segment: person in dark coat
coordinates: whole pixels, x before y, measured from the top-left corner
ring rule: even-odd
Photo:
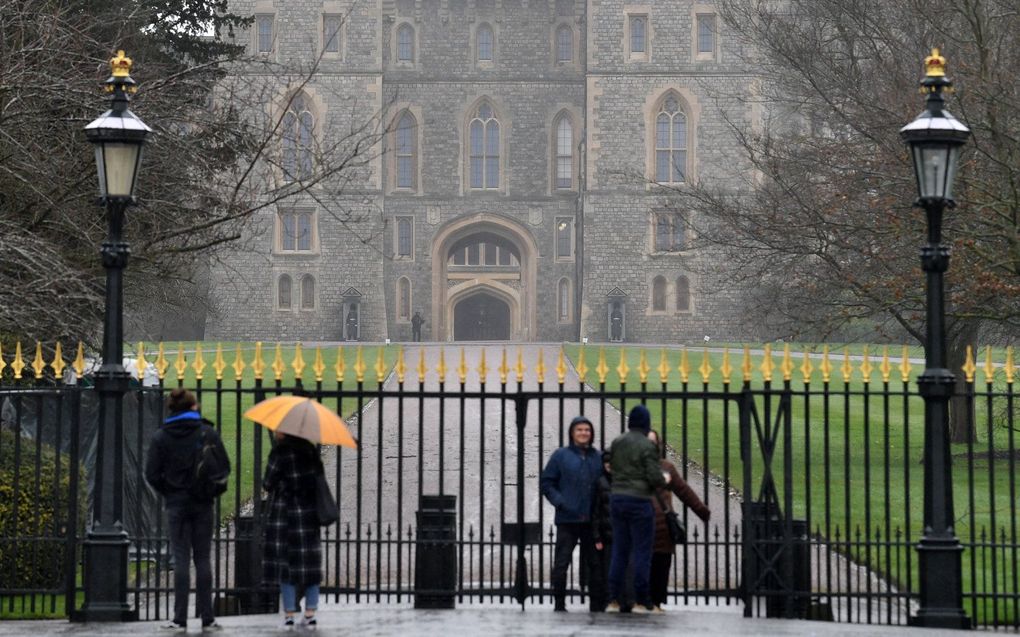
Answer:
[[[671,476],[668,485],[657,488],[657,497],[652,500],[655,515],[653,549],[650,576],[650,587],[653,606],[658,610],[666,602],[669,574],[675,552],[675,546],[670,538],[663,503],[669,511],[673,511],[673,495],[675,495],[702,520],[707,522],[710,517],[710,511],[689,485],[680,475],[674,464],[665,458],[660,458],[660,465],[663,471]],[[649,437],[659,450],[661,455],[661,443],[656,431],[649,431]]]
[[[187,629],[188,601],[190,585],[190,563],[193,557],[196,573],[196,607],[205,632],[221,630],[221,626],[215,620],[212,603],[212,574],[210,557],[214,520],[214,500],[199,501],[189,493],[194,477],[195,460],[206,439],[219,446],[223,458],[227,457],[222,441],[211,422],[200,417],[196,395],[182,388],[176,388],[169,394],[166,404],[169,415],[160,429],[155,434],[146,453],[145,479],[164,499],[167,516],[170,545],[174,561],[174,618],[161,628],[170,632],[184,633]]]
[[[613,538],[610,572],[608,584],[609,600],[606,612],[619,612],[628,568],[633,566],[635,604],[630,612],[637,613],[655,612],[651,599],[649,583],[654,525],[654,512],[652,504],[657,487],[664,486],[669,478],[662,473],[655,446],[647,437],[650,426],[650,413],[644,405],[636,405],[628,416],[628,432],[616,438],[611,445],[612,492],[610,502]]]
[[[318,603],[322,556],[320,526],[316,508],[316,491],[317,475],[325,472],[317,448],[309,441],[285,434],[276,433],[277,442],[269,456],[262,487],[269,495],[263,562],[263,579],[270,584],[279,584],[285,616],[284,628],[293,629],[301,597],[305,599],[305,609],[302,625],[310,629],[317,626],[315,615]]]
[[[612,542],[612,530],[610,509],[611,479],[610,453],[606,450],[602,453],[603,472],[596,483],[593,500],[592,523],[592,532],[594,545],[593,562],[591,568],[592,572],[598,572],[602,582],[608,581],[608,577]],[[604,585],[600,591],[591,591],[591,612],[601,612],[605,610],[607,600]]]
[[[582,563],[590,568],[593,561],[594,545],[591,521],[593,497],[596,483],[602,471],[601,453],[592,447],[594,431],[591,421],[582,415],[571,420],[568,431],[569,444],[553,453],[541,475],[540,484],[542,493],[555,508],[555,520],[557,535],[551,577],[556,611],[565,611],[566,575],[576,545],[580,542]],[[595,571],[589,568],[591,575],[591,590],[593,595],[600,594],[604,584]]]
[[[425,319],[421,316],[420,311],[415,311],[411,321],[412,326],[413,340],[417,342],[421,341],[421,330],[422,326],[425,322]]]

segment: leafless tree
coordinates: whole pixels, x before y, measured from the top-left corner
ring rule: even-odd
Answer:
[[[106,232],[105,214],[96,204],[94,155],[82,132],[84,125],[108,107],[99,87],[109,73],[108,59],[116,49],[125,49],[134,62],[133,76],[141,85],[131,107],[155,132],[146,147],[138,188],[139,204],[129,210],[126,234],[133,250],[126,281],[128,309],[190,307],[200,294],[194,287],[195,278],[220,249],[251,235],[245,229],[260,211],[299,196],[331,201],[328,209],[343,222],[351,221],[340,196],[353,184],[360,183],[379,150],[383,129],[378,105],[352,102],[347,113],[337,116],[327,136],[317,137],[311,171],[294,179],[281,178],[278,160],[287,98],[316,74],[315,54],[303,66],[246,59],[244,49],[231,43],[232,30],[245,27],[245,19],[225,14],[225,2],[56,2],[48,0],[0,0],[0,295],[0,338],[94,341],[102,323],[104,278],[97,250]],[[210,39],[202,32],[215,22],[219,36]]]
[[[689,213],[699,239],[723,254],[730,282],[748,293],[753,305],[747,315],[768,324],[774,335],[819,337],[852,328],[905,333],[924,343],[924,281],[917,252],[925,238],[923,213],[911,206],[917,192],[907,151],[897,132],[923,108],[916,89],[923,57],[937,45],[950,60],[949,73],[958,88],[947,107],[973,129],[956,190],[958,207],[946,213],[945,238],[952,243],[952,265],[947,277],[949,362],[959,376],[967,345],[975,342],[979,333],[1016,336],[1020,322],[1020,107],[1014,73],[1019,56],[1014,37],[1020,22],[1019,0],[950,0],[937,6],[918,0],[723,0],[721,8],[728,35],[741,39],[753,56],[743,61],[760,73],[760,83],[746,95],[749,110],[755,104],[764,117],[754,127],[733,121],[730,126],[751,169],[744,173],[742,187],[722,189],[716,185],[689,185],[673,191],[673,203]],[[973,433],[956,426],[953,439],[964,440]],[[960,404],[953,423],[964,423]]]

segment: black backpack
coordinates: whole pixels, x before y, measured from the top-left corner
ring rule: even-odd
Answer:
[[[189,495],[196,500],[202,502],[211,502],[224,493],[227,489],[230,465],[222,446],[218,445],[213,431],[207,425],[201,428],[199,445],[194,458],[191,484],[188,490]]]

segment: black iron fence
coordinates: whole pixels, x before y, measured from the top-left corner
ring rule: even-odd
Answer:
[[[880,624],[906,624],[914,608],[919,574],[915,545],[921,534],[923,405],[912,384],[920,362],[846,353],[836,357],[750,352],[654,352],[613,350],[589,370],[580,349],[570,364],[561,347],[530,346],[510,353],[501,347],[421,348],[410,361],[397,347],[378,348],[370,371],[361,352],[316,350],[314,364],[306,365],[300,346],[278,347],[268,369],[260,347],[254,352],[238,347],[231,361],[180,348],[172,366],[161,348],[154,364],[138,355],[139,383],[125,397],[124,455],[125,527],[130,537],[129,599],[143,619],[165,618],[172,609],[172,569],[160,503],[141,478],[147,441],[162,419],[162,399],[169,385],[196,390],[205,416],[216,422],[234,462],[231,488],[218,503],[219,526],[214,539],[214,589],[219,613],[272,611],[276,596],[260,580],[260,478],[271,443],[267,431],[242,417],[244,409],[269,396],[303,390],[344,415],[360,443],[359,450],[325,448],[323,454],[340,508],[340,522],[324,531],[324,592],[347,603],[484,602],[552,603],[548,577],[555,538],[551,509],[539,495],[539,474],[552,451],[566,442],[566,424],[580,412],[594,421],[598,447],[625,429],[624,415],[635,403],[646,403],[670,457],[713,512],[707,524],[684,512],[689,542],[676,552],[669,595],[676,603],[732,605],[748,615],[785,616]],[[70,380],[60,358],[26,367],[19,354],[0,377],[0,617],[61,616],[82,604],[81,543],[87,523],[95,455],[96,399],[82,355]],[[964,546],[965,609],[978,624],[1019,628],[1016,403],[1012,354],[997,362],[990,351],[981,369],[969,357],[956,423],[962,441],[954,446],[956,532]],[[572,596],[579,600],[587,594],[584,569],[577,563],[570,576]]]

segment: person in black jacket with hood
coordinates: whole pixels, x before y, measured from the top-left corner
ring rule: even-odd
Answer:
[[[594,548],[591,521],[593,498],[596,484],[602,472],[601,452],[593,447],[594,430],[589,418],[578,416],[571,421],[568,431],[569,445],[558,449],[553,453],[541,475],[541,492],[556,509],[555,520],[557,535],[551,578],[554,595],[556,611],[565,611],[566,583],[566,573],[571,562],[574,548],[580,541],[582,563],[587,567],[591,577],[591,596],[601,595],[604,584],[600,573],[589,567],[593,564]]]
[[[174,574],[174,615],[172,620],[162,627],[169,632],[182,633],[187,631],[188,601],[190,582],[190,562],[193,555],[196,572],[196,607],[201,618],[203,632],[218,631],[221,627],[215,620],[212,604],[212,575],[210,557],[214,518],[214,500],[204,501],[195,499],[189,492],[193,480],[195,460],[206,439],[219,446],[222,457],[227,458],[221,439],[211,423],[200,416],[195,394],[182,388],[172,390],[167,400],[168,417],[152,439],[147,453],[145,476],[154,489],[164,497],[167,514],[170,543],[175,565]]]

